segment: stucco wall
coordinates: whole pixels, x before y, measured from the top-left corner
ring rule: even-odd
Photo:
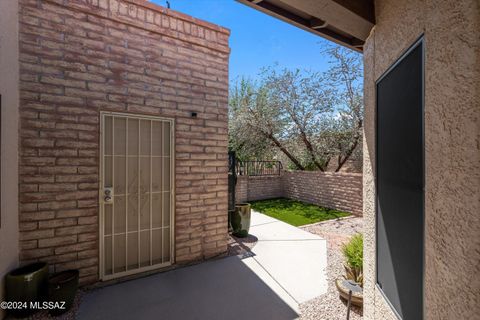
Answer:
[[[1,111],[1,193],[0,242],[0,301],[4,301],[4,275],[18,265],[18,123],[19,89],[18,83],[19,79],[18,72],[19,67],[18,60],[18,4],[16,0],[1,0],[0,5],[0,77]],[[0,308],[0,320],[3,316],[3,310]]]
[[[425,194],[425,296],[424,301],[425,319],[475,319],[480,312],[479,302],[480,242],[480,97],[479,93],[480,73],[480,15],[479,2],[475,0],[453,1],[376,0],[375,5],[377,23],[366,43],[364,50],[365,80],[364,188],[365,248],[365,319],[396,319],[387,303],[375,288],[375,188],[374,184],[375,158],[375,80],[423,33],[425,37],[425,173],[426,177]]]

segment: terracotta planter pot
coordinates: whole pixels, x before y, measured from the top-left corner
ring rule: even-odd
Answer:
[[[350,281],[352,285],[353,284],[357,284],[352,281],[343,279],[344,278],[337,278],[335,282],[337,288],[341,297],[346,300],[348,301],[349,295],[349,290],[350,290],[345,284],[346,281]],[[359,288],[362,290],[360,292],[352,290],[351,304],[360,307],[364,306],[363,305],[363,289]]]
[[[247,203],[242,204],[237,204],[235,207],[235,211],[232,212],[231,223],[233,231],[233,235],[240,238],[247,237],[249,232],[251,217],[251,205]]]

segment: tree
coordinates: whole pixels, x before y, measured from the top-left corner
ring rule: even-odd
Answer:
[[[326,73],[331,82],[331,86],[335,88],[338,95],[337,107],[339,111],[338,128],[337,132],[341,133],[338,137],[337,166],[335,170],[337,173],[346,162],[358,148],[361,140],[363,124],[363,65],[359,54],[343,47],[331,47],[325,52],[333,58],[330,69]]]
[[[329,115],[334,109],[334,97],[332,89],[325,85],[325,80],[320,74],[309,71],[302,73],[298,70],[292,71],[285,69],[279,72],[271,68],[266,68],[263,73],[264,77],[263,80],[271,95],[272,101],[276,108],[280,110],[283,115],[290,124],[289,129],[289,136],[298,138],[299,142],[304,145],[305,152],[309,160],[318,170],[325,171],[327,165],[329,160],[327,152],[321,152],[323,151],[311,142],[314,136],[318,134],[321,127],[321,121]]]
[[[362,87],[362,64],[359,55],[341,47],[331,47],[325,52],[332,58],[330,68],[324,73],[306,71],[271,68],[263,69],[258,83],[243,79],[232,88],[230,96],[230,146],[244,159],[260,159],[279,157],[283,155],[299,170],[312,169],[326,171],[332,159],[336,159],[335,171],[339,171],[359,148],[363,122]]]
[[[258,86],[250,80],[244,79],[235,85],[230,94],[230,112],[229,131],[231,144],[230,147],[243,157],[248,154],[249,156],[268,153],[266,147],[274,145],[276,147],[287,156],[289,160],[293,162],[299,170],[305,170],[299,160],[294,157],[281,142],[285,134],[288,123],[281,115],[281,110],[277,108],[271,103],[272,99],[267,87],[263,85]]]

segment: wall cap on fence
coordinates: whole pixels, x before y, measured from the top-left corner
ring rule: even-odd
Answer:
[[[243,177],[253,179],[270,178],[279,178],[283,175],[282,174],[278,175],[279,174],[274,174],[270,175],[241,175],[237,177]]]
[[[335,175],[354,176],[363,176],[363,173],[345,172],[333,172],[329,171],[325,172],[319,171],[313,171],[293,170],[284,170],[283,172],[286,174],[309,174],[328,175]]]

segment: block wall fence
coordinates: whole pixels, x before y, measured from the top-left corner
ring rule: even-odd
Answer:
[[[20,0],[19,28],[20,64],[20,214],[20,260],[22,264],[39,260],[48,262],[54,272],[72,268],[79,269],[82,284],[98,281],[99,265],[99,111],[110,111],[167,117],[175,120],[175,251],[176,263],[184,263],[207,258],[227,251],[227,127],[229,30],[141,0]],[[198,113],[196,118],[191,117],[192,112]]]
[[[313,171],[283,171],[280,176],[239,176],[237,181],[236,190],[236,199],[237,203],[251,201],[269,199],[283,197],[323,206],[334,209],[347,211],[353,214],[361,216],[363,207],[362,192],[362,174],[342,172],[337,173]]]

